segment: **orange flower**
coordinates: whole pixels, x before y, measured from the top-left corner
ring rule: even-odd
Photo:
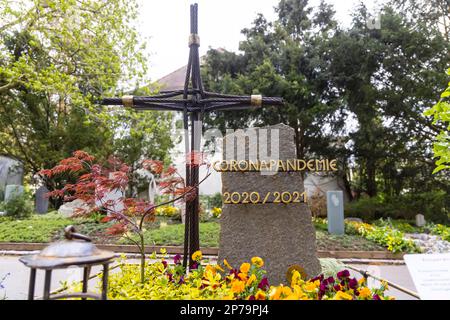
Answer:
[[[247,274],[245,273],[239,273],[238,276],[242,281],[246,281],[247,279]]]
[[[364,299],[372,296],[372,293],[370,289],[366,287],[362,287],[364,288],[359,289],[359,297]]]
[[[243,263],[240,268],[240,271],[243,273],[247,274],[250,269],[251,265],[248,263]]]
[[[263,291],[259,290],[256,294],[255,296],[255,300],[266,300],[266,295]]]
[[[242,281],[238,280],[234,280],[232,283],[231,287],[231,291],[234,293],[238,294],[243,292],[245,289],[245,283]]]

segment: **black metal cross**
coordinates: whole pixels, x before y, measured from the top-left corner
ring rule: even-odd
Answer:
[[[190,6],[190,30],[189,43],[190,51],[185,79],[184,90],[164,91],[157,95],[148,97],[126,96],[119,98],[106,98],[102,100],[102,105],[122,105],[139,111],[144,110],[177,111],[183,112],[186,154],[194,154],[200,151],[200,146],[202,131],[202,119],[205,112],[240,110],[255,108],[271,105],[276,106],[283,105],[283,98],[264,97],[260,95],[242,96],[219,94],[205,91],[201,78],[199,52],[200,40],[198,34],[198,5],[194,4]],[[183,265],[187,267],[187,258],[200,248],[199,241],[199,198],[198,194],[199,174],[199,167],[186,164],[186,185],[195,188],[195,200],[186,202],[186,210]],[[191,125],[191,137],[189,142],[189,117]],[[190,267],[194,263],[190,258]]]

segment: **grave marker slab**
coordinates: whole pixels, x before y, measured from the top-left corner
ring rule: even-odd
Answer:
[[[5,191],[5,202],[7,202],[13,198],[19,196],[21,196],[24,192],[24,187],[20,185],[7,185]]]
[[[41,186],[36,190],[35,197],[35,211],[39,214],[44,214],[48,212],[49,202],[48,196],[47,198],[46,195],[49,191],[45,186]]]
[[[224,203],[221,218],[221,226],[219,256],[220,260],[226,259],[229,263],[238,268],[241,263],[250,261],[253,256],[258,256],[264,259],[269,282],[274,285],[281,283],[286,283],[286,276],[288,269],[292,266],[301,266],[310,277],[315,276],[321,272],[320,264],[316,255],[315,230],[312,224],[310,209],[306,203],[293,201],[296,195],[302,195],[304,191],[303,181],[301,172],[245,172],[222,172],[222,184]],[[284,161],[296,158],[293,129],[284,125],[278,125],[270,127],[254,129],[245,133],[238,131],[224,138],[224,160],[249,161],[255,156],[260,160],[280,160]],[[246,134],[255,135],[248,139],[244,139]],[[274,193],[279,193],[279,201]],[[247,193],[247,202],[245,198]]]
[[[417,227],[421,227],[425,226],[426,223],[424,215],[420,214],[417,214],[415,217],[415,222]]]
[[[345,234],[344,219],[344,199],[342,191],[327,191],[327,209],[328,227],[328,231],[330,234],[341,235]]]

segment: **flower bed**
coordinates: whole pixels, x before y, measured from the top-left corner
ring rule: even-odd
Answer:
[[[193,258],[197,263],[195,268],[187,275],[181,263],[181,256],[177,255],[174,259],[174,264],[168,264],[166,257],[155,263],[146,263],[145,272],[145,282],[141,283],[139,266],[125,263],[120,266],[120,272],[110,274],[109,283],[109,299],[126,300],[165,300],[169,299],[186,300],[302,300],[392,300],[384,294],[388,288],[386,284],[377,289],[371,289],[366,286],[364,278],[359,281],[350,277],[349,271],[343,270],[331,277],[322,275],[312,279],[306,280],[299,271],[295,270],[289,274],[290,284],[286,285],[271,286],[267,280],[264,268],[264,261],[258,257],[253,257],[250,262],[244,263],[238,268],[231,267],[225,259],[222,265],[214,265],[202,260],[202,252],[195,252]],[[81,284],[78,284],[76,290],[81,289]],[[156,258],[155,254],[150,258]]]
[[[390,251],[394,253],[402,252],[409,253],[413,253],[420,252],[420,250],[411,239],[405,238],[404,233],[397,229],[387,224],[383,223],[379,226],[361,222],[351,221],[345,221],[345,230],[347,234],[356,234],[385,247]],[[327,225],[327,219],[314,218],[315,225]]]
[[[430,225],[429,228],[431,234],[439,236],[444,240],[450,242],[450,227],[449,227],[439,224],[435,225]]]

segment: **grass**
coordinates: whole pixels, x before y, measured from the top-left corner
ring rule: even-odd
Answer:
[[[63,238],[63,229],[68,225],[74,225],[78,232],[86,235],[93,239],[94,243],[105,243],[112,244],[116,243],[125,244],[129,243],[126,239],[115,236],[109,236],[104,232],[115,222],[100,223],[94,219],[73,219],[62,217],[55,213],[44,215],[36,215],[31,218],[23,220],[13,220],[9,218],[0,217],[0,242],[31,242],[44,243]],[[386,249],[368,240],[356,235],[341,235],[343,236],[330,235],[320,224],[316,224],[316,232],[317,250],[371,251],[382,251]],[[162,218],[158,218],[157,222],[148,225],[144,235],[147,245],[178,246],[183,245],[184,235],[184,225],[178,223],[174,224],[170,219]],[[220,227],[219,223],[215,222],[202,222],[200,225],[200,233],[201,245],[204,247],[218,247]]]
[[[359,236],[355,235],[331,235],[326,231],[320,230],[316,230],[316,241],[317,249],[322,251],[326,250],[337,251],[341,250],[342,251],[386,251],[385,248],[373,242]]]
[[[152,229],[145,231],[145,240],[146,244],[151,245],[155,245],[178,246],[183,245],[184,237],[184,225],[180,224],[167,225],[163,224],[158,228]],[[220,226],[218,223],[212,222],[200,223],[200,233],[201,245],[205,247],[218,247]],[[120,240],[120,243],[128,243],[125,239]]]
[[[44,216],[40,216],[36,215],[24,220],[14,220],[4,217],[0,218],[0,242],[51,242],[55,233],[61,230],[68,225],[72,224],[73,220],[51,214]]]

